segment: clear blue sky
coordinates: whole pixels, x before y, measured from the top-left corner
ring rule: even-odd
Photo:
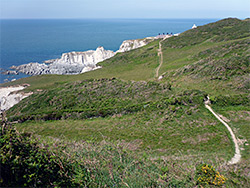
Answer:
[[[217,18],[234,17],[243,18],[250,17],[250,0],[176,0],[101,0],[0,0],[0,18]]]

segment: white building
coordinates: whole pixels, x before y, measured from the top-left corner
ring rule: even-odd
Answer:
[[[192,27],[192,29],[194,29],[198,27],[194,24]]]

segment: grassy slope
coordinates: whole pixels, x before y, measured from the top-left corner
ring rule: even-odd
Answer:
[[[211,94],[221,94],[230,93],[234,94],[245,93],[249,90],[249,79],[247,79],[249,71],[249,39],[250,41],[249,34],[250,29],[249,26],[249,20],[242,21],[237,19],[226,19],[221,21],[203,26],[196,29],[187,31],[175,38],[171,38],[163,42],[164,54],[164,63],[161,70],[161,74],[166,75],[165,80],[171,80],[174,86],[185,89],[200,89]],[[238,88],[240,83],[242,87]]]
[[[128,83],[117,80],[109,82],[105,80],[105,82],[94,81],[90,84],[82,83],[74,86],[73,92],[66,86],[57,93],[58,89],[45,93],[33,95],[29,102],[24,100],[17,107],[12,109],[8,112],[11,119],[24,121],[27,119],[35,120],[46,119],[67,119],[58,121],[28,121],[20,125],[19,128],[26,131],[31,130],[35,133],[46,137],[50,136],[58,138],[63,137],[70,140],[90,140],[93,138],[100,142],[105,138],[111,141],[123,140],[128,143],[136,142],[137,152],[148,151],[157,156],[179,155],[180,151],[183,155],[191,155],[199,151],[199,157],[208,154],[210,155],[205,158],[213,160],[214,156],[219,156],[225,160],[230,158],[233,153],[230,139],[228,139],[226,129],[218,123],[215,119],[211,119],[212,115],[207,112],[203,105],[203,93],[194,91],[187,92],[177,95],[162,84],[146,84],[142,82]],[[52,115],[56,112],[57,116]]]
[[[134,83],[117,80],[113,81],[121,84],[103,84],[107,81],[95,80],[97,87],[80,81],[88,79],[110,78],[114,77],[126,80],[154,80],[154,72],[159,63],[157,51],[159,41],[155,41],[144,47],[130,52],[122,53],[102,63],[103,69],[98,70],[79,75],[68,76],[45,75],[22,79],[10,84],[30,83],[28,90],[45,89],[24,100],[9,111],[9,116],[16,117],[29,116],[40,121],[27,121],[17,125],[18,129],[33,132],[47,139],[59,138],[63,140],[94,140],[98,143],[104,140],[124,143],[125,148],[133,151],[139,155],[146,151],[151,158],[161,156],[169,161],[178,159],[179,163],[192,168],[199,161],[210,161],[218,167],[233,155],[233,146],[226,130],[203,106],[202,101],[204,93],[192,91],[184,94],[187,89],[194,89],[203,91],[212,97],[214,110],[231,120],[230,125],[239,129],[236,135],[250,141],[250,136],[247,131],[250,123],[248,116],[250,110],[249,103],[245,102],[237,103],[241,99],[246,101],[249,94],[249,21],[242,21],[235,19],[227,19],[182,33],[179,37],[174,37],[163,41],[164,62],[159,72],[165,76],[160,82],[164,85],[172,84],[172,90],[162,90],[162,87],[158,87],[141,82]],[[248,184],[247,169],[243,163],[249,164],[249,146],[244,144],[243,160],[237,167],[242,173],[237,172],[233,169],[229,170],[221,167],[230,178],[229,186]],[[108,114],[92,114],[90,120],[83,112],[89,111],[89,104],[81,99],[86,98],[86,94],[91,96],[92,111],[97,113],[101,110],[114,109]],[[63,112],[59,117],[67,120],[49,121],[41,121],[46,113],[45,112]],[[106,90],[112,88],[116,92],[97,94],[100,88]],[[230,103],[221,105],[227,95],[234,96]],[[138,94],[134,85],[140,85]],[[119,106],[122,110],[117,113],[115,109]],[[192,100],[193,95],[197,95],[197,100]],[[219,95],[223,96],[216,101]],[[128,94],[128,89],[133,92]],[[133,105],[132,109],[128,106]]]
[[[250,56],[248,48],[250,40],[246,38],[234,41],[213,44],[204,44],[196,45],[193,47],[186,47],[182,53],[184,57],[180,56],[182,57],[178,60],[172,63],[168,58],[167,51],[176,51],[175,49],[167,49],[165,57],[165,66],[161,69],[161,73],[166,76],[164,79],[172,82],[174,86],[185,89],[200,89],[210,93],[211,94],[223,94],[228,93],[235,94],[246,93],[249,88],[249,79],[247,74],[249,73],[249,56]],[[197,48],[199,51],[194,52]],[[178,48],[177,51],[180,51]]]

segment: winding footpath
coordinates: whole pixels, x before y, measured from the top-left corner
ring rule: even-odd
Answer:
[[[234,157],[227,163],[231,165],[231,164],[235,164],[239,162],[241,158],[240,149],[238,143],[238,142],[235,135],[229,125],[220,118],[213,110],[208,104],[210,103],[209,99],[209,97],[207,101],[205,101],[205,106],[219,121],[227,128],[230,133],[235,146],[235,152]]]
[[[158,78],[159,74],[159,71],[163,63],[163,59],[162,46],[161,42],[168,38],[169,37],[166,37],[160,41],[159,44],[158,55],[160,58],[160,63],[156,70],[156,78],[160,79]]]
[[[221,122],[228,130],[229,131],[235,146],[235,153],[233,157],[228,163],[230,165],[235,164],[239,162],[241,158],[240,150],[237,139],[230,126],[219,117],[208,104],[210,104],[210,101],[208,96],[208,100],[205,101],[205,107]],[[159,71],[163,63],[163,59],[162,46],[161,42],[165,40],[167,37],[165,38],[159,42],[158,57],[159,55],[160,63],[156,70],[156,78],[161,79],[161,75],[159,78]]]

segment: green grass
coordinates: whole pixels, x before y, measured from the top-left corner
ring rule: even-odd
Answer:
[[[192,46],[203,43],[204,41],[219,42],[227,41],[249,37],[249,20],[247,20],[243,21],[238,19],[228,18],[229,19],[224,19],[217,22],[211,23],[195,29],[192,29],[182,33],[177,37],[173,37],[168,39],[163,42],[163,47],[178,48],[182,48],[188,46]]]
[[[179,49],[167,49],[166,52],[173,53],[169,58],[166,54],[164,61],[161,71],[165,77],[162,82],[167,81],[172,83],[174,87],[185,89],[199,89],[213,95],[226,94],[224,93],[237,94],[248,93],[249,85],[249,80],[246,76],[250,73],[248,59],[250,55],[248,50],[249,42],[249,37],[246,38],[232,41],[223,42],[219,44],[215,43],[212,45],[203,44]],[[174,56],[177,56],[181,59],[174,60],[170,58]],[[178,56],[178,51],[182,51],[182,53]]]
[[[188,155],[193,153],[197,153],[202,156],[210,154],[211,158],[215,154],[227,160],[233,155],[233,148],[231,145],[231,141],[225,128],[219,123],[215,119],[211,119],[210,115],[204,108],[202,112],[197,113],[191,117],[184,116],[180,118],[175,117],[170,121],[164,120],[164,115],[158,117],[156,113],[150,115],[144,112],[119,117],[97,118],[90,120],[66,120],[43,122],[39,121],[37,122],[31,121],[17,126],[18,129],[25,132],[30,131],[41,136],[57,138],[61,139],[81,141],[94,140],[100,143],[103,139],[114,142],[120,141],[128,144],[128,148],[139,153],[146,151],[156,156],[161,156],[178,155],[180,152],[184,155]],[[206,114],[207,118],[203,119],[199,118],[202,114]]]
[[[143,109],[148,105],[153,108],[156,104],[153,101],[163,98],[171,94],[171,86],[168,84],[161,84],[153,82],[135,82],[127,81],[127,82],[116,79],[99,79],[95,80],[87,80],[80,82],[76,82],[69,84],[58,85],[52,89],[37,92],[28,98],[22,101],[13,108],[8,111],[8,114],[11,119],[24,121],[28,120],[37,119],[47,120],[67,118],[77,118],[84,119],[92,117],[105,117],[110,115],[119,113],[122,114],[137,112]]]

